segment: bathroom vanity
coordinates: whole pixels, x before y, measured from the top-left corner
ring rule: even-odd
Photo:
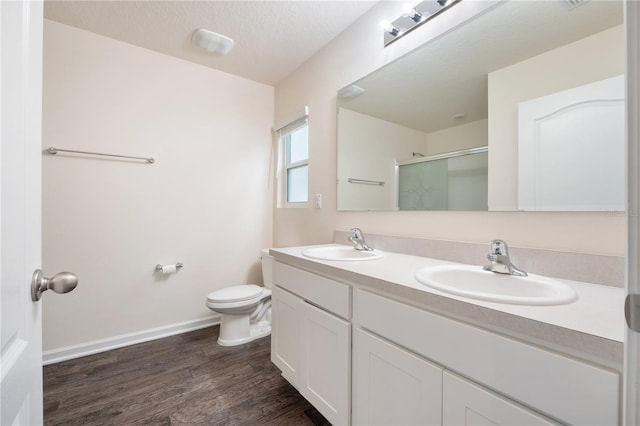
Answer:
[[[334,425],[406,424],[443,425],[480,424],[546,424],[615,425],[621,422],[621,380],[624,322],[622,311],[623,289],[563,280],[579,294],[578,300],[567,305],[547,306],[512,305],[474,300],[447,294],[420,284],[414,277],[415,271],[425,267],[453,264],[445,261],[388,252],[378,260],[349,262],[310,259],[302,255],[303,247],[270,250],[275,259],[274,270],[271,358],[284,377]]]

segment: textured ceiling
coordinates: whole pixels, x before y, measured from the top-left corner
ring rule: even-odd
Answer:
[[[45,5],[45,18],[203,65],[270,85],[276,85],[374,5],[376,1],[130,1],[62,1],[46,0]],[[215,56],[190,44],[191,35],[197,28],[203,28],[231,37],[235,42],[233,50],[226,56]]]

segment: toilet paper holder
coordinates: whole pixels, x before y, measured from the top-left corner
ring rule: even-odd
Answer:
[[[173,265],[167,265],[157,264],[155,267],[155,271],[159,271],[159,272],[163,271],[163,267],[171,266]],[[181,262],[176,262],[175,265],[176,271],[183,267],[183,263]]]

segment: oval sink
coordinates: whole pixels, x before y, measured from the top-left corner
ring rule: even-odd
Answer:
[[[302,251],[302,255],[306,257],[319,260],[338,261],[362,261],[379,259],[383,257],[384,253],[378,250],[368,251],[360,251],[348,246],[323,246],[317,247],[308,248]]]
[[[569,286],[557,280],[537,275],[530,274],[526,277],[522,277],[485,271],[480,266],[458,265],[445,265],[447,266],[427,267],[416,271],[415,277],[419,282],[435,289],[460,296],[489,301],[509,304],[532,305],[557,305],[569,303],[577,299],[577,293]]]

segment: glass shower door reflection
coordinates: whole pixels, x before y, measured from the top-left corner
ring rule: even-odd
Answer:
[[[488,182],[488,153],[486,152],[433,160],[426,159],[422,161],[398,165],[398,210],[455,210],[459,211],[478,210],[487,210]]]

